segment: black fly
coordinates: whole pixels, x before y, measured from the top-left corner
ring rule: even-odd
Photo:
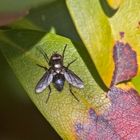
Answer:
[[[65,45],[62,55],[58,54],[59,53],[54,53],[49,59],[47,55],[44,51],[44,50],[40,48],[40,51],[43,55],[50,67],[49,68],[39,65],[40,67],[45,69],[46,72],[45,73],[37,84],[35,89],[36,93],[40,93],[46,89],[48,86],[49,90],[48,96],[46,102],[47,103],[51,93],[51,88],[50,86],[51,82],[53,83],[55,88],[59,91],[61,91],[63,90],[65,79],[69,84],[69,88],[70,92],[74,97],[77,101],[79,101],[72,91],[71,86],[71,85],[76,87],[79,88],[83,88],[84,86],[83,82],[75,73],[68,69],[71,64],[76,61],[76,59],[72,61],[65,67],[63,64],[64,59],[64,55],[67,45]]]

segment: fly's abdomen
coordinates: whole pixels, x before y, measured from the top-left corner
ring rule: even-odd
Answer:
[[[64,75],[62,74],[56,74],[53,78],[53,82],[55,87],[58,91],[62,91],[63,89],[64,84],[65,80]]]

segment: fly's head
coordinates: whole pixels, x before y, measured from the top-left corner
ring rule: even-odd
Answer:
[[[49,63],[49,65],[55,68],[59,68],[63,66],[63,59],[61,55],[57,53],[54,53],[51,57]]]

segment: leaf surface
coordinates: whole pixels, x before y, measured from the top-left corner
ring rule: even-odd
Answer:
[[[43,115],[64,139],[73,139],[74,137],[72,131],[75,120],[79,118],[79,116],[84,116],[87,110],[88,106],[94,107],[99,106],[104,103],[103,108],[105,108],[108,101],[108,99],[104,99],[102,102],[98,103],[100,97],[105,98],[102,89],[98,86],[88,70],[86,66],[78,52],[78,51],[81,46],[74,46],[70,40],[66,38],[56,35],[50,34],[46,35],[42,32],[30,30],[21,30],[13,30],[5,31],[1,32],[0,38],[0,49],[3,53],[21,83],[33,102],[34,102]],[[71,64],[70,69],[76,73],[84,82],[84,89],[78,89],[73,87],[72,90],[77,98],[79,99],[79,102],[72,96],[69,90],[68,82],[65,82],[64,90],[60,94],[54,87],[51,83],[52,92],[49,100],[47,104],[46,103],[47,96],[49,91],[47,88],[44,92],[39,94],[35,94],[35,87],[40,78],[42,77],[45,71],[36,65],[37,64],[48,67],[48,66],[44,58],[37,48],[39,47],[43,48],[50,58],[51,54],[56,51],[61,54],[64,48],[65,44],[68,44],[65,55],[65,66],[74,59],[78,58],[75,63]]]

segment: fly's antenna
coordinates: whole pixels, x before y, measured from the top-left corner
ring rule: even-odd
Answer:
[[[48,63],[49,63],[49,59],[46,53],[41,47],[37,47],[37,48],[39,51],[44,57],[47,62]]]
[[[64,59],[65,49],[66,51],[67,43],[64,47],[62,54],[62,58]]]

